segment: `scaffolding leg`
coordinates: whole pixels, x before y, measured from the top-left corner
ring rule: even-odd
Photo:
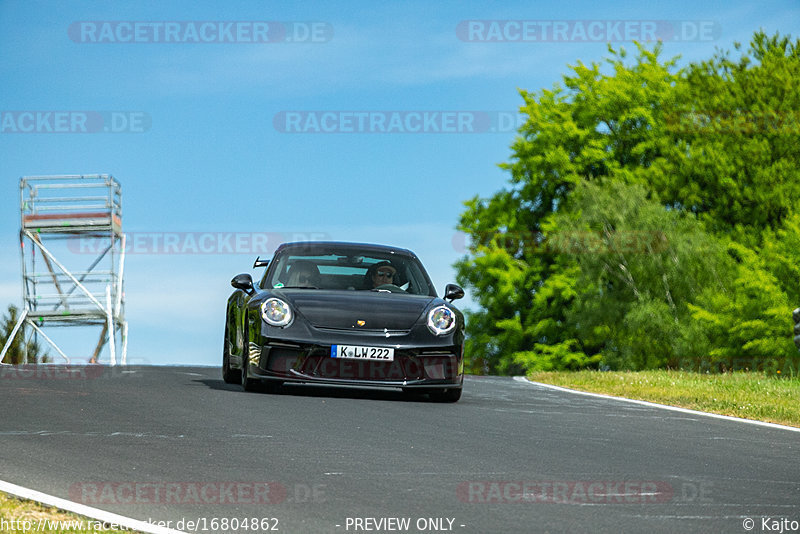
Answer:
[[[89,363],[93,364],[97,363],[98,358],[103,346],[105,345],[108,325],[104,323],[98,342]]]
[[[127,365],[127,355],[128,333],[128,325],[127,321],[122,324],[122,346],[121,365]]]
[[[116,366],[115,341],[116,333],[114,327],[114,322],[111,297],[111,287],[110,284],[106,286],[106,295],[107,317],[107,324],[110,353],[110,366]]]
[[[125,257],[126,235],[122,233],[121,240],[121,249],[119,263],[119,273],[116,290],[116,301],[114,309],[115,316],[120,316],[120,308],[122,303],[123,291],[123,281]]]
[[[26,309],[22,311],[16,324],[12,330],[0,354],[0,365],[3,361],[7,352],[10,348],[15,337],[19,329],[27,317],[28,310]]]

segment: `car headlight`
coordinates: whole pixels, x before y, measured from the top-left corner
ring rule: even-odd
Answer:
[[[456,317],[454,312],[449,308],[445,306],[439,306],[428,312],[427,325],[432,333],[438,336],[444,335],[452,331],[456,325]]]
[[[261,306],[261,314],[263,319],[269,324],[273,326],[280,327],[288,325],[292,319],[292,314],[291,309],[285,301],[274,297],[266,300]]]

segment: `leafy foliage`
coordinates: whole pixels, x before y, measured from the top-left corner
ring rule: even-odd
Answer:
[[[697,305],[689,304],[693,318],[704,327],[706,335],[714,341],[708,354],[711,364],[721,370],[749,368],[763,369],[782,366],[787,359],[796,361],[791,332],[791,309],[786,294],[761,257],[753,251],[737,243],[730,243],[728,252],[737,264],[732,283],[732,290],[727,292],[715,292],[707,289],[699,296]]]
[[[706,233],[693,214],[666,209],[654,200],[648,199],[644,186],[612,182],[602,185],[585,181],[574,190],[568,208],[551,219],[555,238],[563,242],[573,235],[579,245],[569,249],[580,269],[579,286],[585,288],[573,301],[569,315],[573,324],[592,342],[586,345],[600,351],[607,366],[614,368],[647,369],[668,366],[675,367],[688,347],[682,335],[691,319],[688,304],[700,291],[726,292],[725,282],[734,267],[721,242]]]
[[[660,61],[660,45],[648,50],[637,44],[638,55],[627,65],[627,52],[609,47],[607,66],[576,64],[553,89],[521,93],[527,118],[512,146],[511,161],[500,165],[511,174],[508,186],[491,197],[468,200],[458,227],[472,238],[468,254],[457,263],[459,282],[471,289],[480,308],[468,314],[468,366],[474,371],[505,373],[589,367],[628,369],[690,367],[721,370],[798,362],[791,340],[790,309],[800,303],[800,203],[800,146],[794,140],[799,130],[800,88],[792,80],[800,79],[800,42],[756,32],[748,50],[737,61],[722,51],[709,60],[678,69],[676,59]]]

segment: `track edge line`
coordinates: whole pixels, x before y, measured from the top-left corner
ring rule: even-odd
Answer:
[[[154,524],[109,512],[47,494],[4,481],[0,479],[0,491],[22,498],[35,501],[46,505],[108,523],[113,523],[125,528],[136,530],[150,534],[189,534],[182,531],[159,526]]]
[[[576,394],[599,398],[608,399],[651,407],[674,411],[682,413],[703,416],[719,419],[732,421],[794,432],[800,432],[800,428],[768,422],[706,412],[646,401],[604,394],[589,392],[548,384],[533,381],[523,376],[514,376],[513,380],[556,390]]]

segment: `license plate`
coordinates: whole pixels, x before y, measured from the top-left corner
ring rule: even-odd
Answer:
[[[340,345],[331,345],[331,357],[336,358],[383,361],[393,361],[394,352],[394,348],[359,346]]]

